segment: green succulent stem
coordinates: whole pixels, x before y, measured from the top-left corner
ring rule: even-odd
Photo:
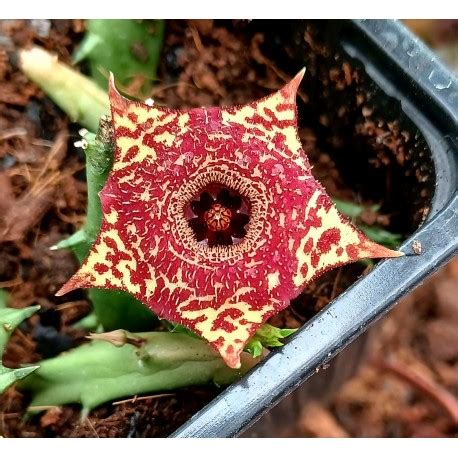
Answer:
[[[6,303],[7,297],[3,290],[0,290],[0,395],[15,382],[27,376],[39,368],[39,366],[32,366],[21,368],[13,369],[3,366],[1,359],[6,346],[13,332],[20,323],[31,316],[37,311],[39,310],[40,306],[33,306],[21,309],[7,308]]]
[[[102,212],[99,194],[105,183],[112,166],[113,158],[113,146],[109,132],[111,123],[106,117],[102,117],[98,134],[96,135],[90,132],[82,132],[82,139],[78,144],[85,151],[86,161],[87,199],[87,206],[86,219],[84,225],[75,233],[67,239],[62,241],[54,247],[58,249],[65,248],[71,248],[77,257],[80,263],[85,259],[91,247],[95,240],[100,229],[102,218]]]
[[[90,19],[86,21],[87,31],[74,56],[74,62],[86,61],[92,78],[101,88],[106,88],[108,76],[110,72],[114,73],[117,83],[122,87],[128,87],[136,78],[140,78],[140,87],[136,90],[134,95],[141,97],[149,97],[156,76],[165,28],[165,20],[103,19]]]
[[[53,101],[74,120],[91,131],[84,133],[82,142],[86,155],[86,168],[88,191],[87,217],[84,226],[69,238],[57,244],[54,248],[71,248],[81,263],[85,259],[100,229],[102,215],[99,194],[105,183],[113,162],[113,144],[111,132],[111,122],[105,117],[109,112],[109,101],[106,92],[98,87],[94,81],[68,66],[58,61],[57,57],[38,47],[27,50],[21,50],[19,54],[20,67],[27,76],[40,86]],[[157,323],[157,319],[147,307],[125,292],[106,290],[90,289],[89,294],[98,322],[107,330],[125,327],[133,331],[149,331]],[[157,23],[155,29],[150,29],[151,24],[128,21],[119,21],[115,24],[109,21],[96,21],[90,25],[91,32],[102,36],[110,25],[129,27],[129,36],[138,41],[142,31],[147,27],[150,33],[147,51],[151,57],[159,54],[164,26],[163,21]],[[107,48],[105,43],[105,48],[99,49],[96,55],[91,54],[91,68],[95,69],[97,65],[97,58],[102,58]],[[111,60],[104,60],[104,65],[110,65],[120,58],[119,49],[110,49]],[[149,62],[150,78],[154,78],[158,59]],[[122,78],[127,77],[118,65],[115,70]],[[147,74],[145,61],[143,75]],[[99,122],[101,127],[97,135],[91,133],[99,130]],[[93,319],[89,325],[94,326]],[[80,54],[80,58],[88,57]],[[89,324],[84,321],[83,326]],[[121,43],[115,40],[120,47]]]
[[[90,132],[83,132],[82,140],[78,143],[84,150],[86,157],[87,199],[87,216],[83,227],[69,238],[58,243],[54,248],[71,248],[81,264],[84,261],[99,232],[102,220],[102,212],[99,194],[104,186],[112,166],[114,147],[112,132],[111,121],[103,115],[100,121],[100,126],[97,135]],[[89,290],[88,295],[92,303],[97,320],[106,331],[124,327],[134,332],[150,330],[157,322],[155,315],[143,304],[127,293],[120,291],[93,289]],[[82,326],[90,325],[92,330],[97,326],[93,319],[88,323],[82,322]]]
[[[80,124],[93,132],[97,131],[100,117],[109,113],[109,101],[107,93],[98,87],[95,82],[63,63],[58,61],[57,57],[38,47],[19,51],[19,65],[22,71],[33,81],[69,116],[72,121]]]
[[[42,361],[39,368],[20,383],[19,389],[30,392],[32,396],[31,406],[35,410],[41,406],[46,407],[72,403],[82,404],[84,413],[106,402],[138,394],[165,391],[183,387],[209,384],[226,385],[238,379],[259,361],[249,355],[243,354],[241,368],[236,370],[228,368],[220,356],[202,340],[185,334],[162,332],[139,333],[135,335],[122,330],[111,333],[97,335],[98,339],[54,358]]]

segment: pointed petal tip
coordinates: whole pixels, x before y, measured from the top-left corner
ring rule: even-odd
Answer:
[[[373,258],[395,258],[405,256],[405,253],[400,251],[394,250],[388,248],[373,242],[371,242],[368,246],[366,245],[363,249],[368,255],[368,257]]]
[[[218,350],[222,358],[227,366],[232,369],[241,369],[241,354],[245,345],[241,346],[234,351],[234,348],[231,344],[229,352],[228,348],[220,349]]]
[[[81,287],[81,286],[78,282],[78,280],[73,277],[63,285],[55,294],[55,296],[62,296],[76,289]]]
[[[116,88],[114,79],[114,75],[111,71],[109,74],[108,85],[108,90],[110,99],[114,96],[118,95],[119,97],[119,93]]]
[[[306,69],[305,65],[295,76],[291,81],[290,83],[295,89],[297,91],[300,85],[305,74]]]
[[[381,258],[382,257],[389,258],[393,258],[405,256],[405,253],[397,250],[393,250],[385,247],[381,247],[380,254],[382,254]]]
[[[299,79],[299,82],[301,82],[301,80],[302,80],[304,76],[306,71],[306,67],[304,66],[297,74],[294,79]]]
[[[112,110],[117,110],[121,111],[125,109],[129,102],[130,101],[121,95],[116,87],[114,77],[114,75],[111,71],[109,77],[108,94]]]
[[[392,257],[401,257],[405,256],[405,253],[400,251],[395,251],[391,250],[392,254],[391,258]]]
[[[116,87],[115,78],[113,72],[109,72],[109,76],[108,80],[109,88],[110,91],[115,91],[118,95],[119,93]]]
[[[65,295],[67,292],[65,288],[63,287],[59,289],[55,294],[55,296],[59,297]]]
[[[240,369],[241,367],[240,355],[234,358],[232,355],[229,357],[223,355],[223,358],[228,367],[232,369]]]
[[[70,287],[68,287],[68,284],[64,284],[54,295],[59,297],[64,295],[71,291],[73,289]]]
[[[295,76],[295,77],[284,86],[283,90],[286,97],[287,98],[291,99],[295,99],[297,92],[302,80],[306,70],[306,67],[303,67]]]

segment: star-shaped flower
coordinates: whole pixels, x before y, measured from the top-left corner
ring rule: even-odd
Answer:
[[[160,317],[184,325],[204,338],[219,352],[230,367],[240,367],[240,354],[248,340],[267,319],[284,308],[315,278],[329,269],[363,258],[394,257],[402,255],[370,241],[337,211],[321,185],[314,178],[297,134],[296,93],[303,75],[303,71],[278,92],[250,104],[232,107],[177,110],[128,100],[118,93],[111,78],[109,91],[116,144],[113,168],[101,195],[103,222],[97,239],[80,269],[58,292],[62,295],[76,288],[100,287],[127,291],[146,304]]]

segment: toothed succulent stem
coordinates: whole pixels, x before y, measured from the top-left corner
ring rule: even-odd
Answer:
[[[136,335],[119,330],[114,333],[103,335],[97,335],[98,339],[54,358],[42,361],[39,369],[20,383],[19,389],[32,393],[31,407],[46,406],[54,406],[71,403],[80,403],[86,412],[108,401],[143,393],[167,391],[187,386],[210,384],[225,385],[238,379],[259,361],[243,353],[241,369],[229,369],[219,355],[200,339],[183,334],[163,332],[140,333]]]
[[[165,27],[165,20],[138,20],[88,19],[86,23],[86,33],[74,56],[74,62],[86,61],[90,73],[95,82],[102,88],[106,88],[108,75],[111,71],[116,77],[117,81],[124,87],[129,87],[135,81],[135,95],[141,97],[149,97],[151,89],[156,78]]]
[[[84,226],[69,238],[57,244],[54,248],[71,248],[81,263],[85,258],[100,229],[102,213],[98,194],[104,185],[113,162],[113,144],[111,130],[111,123],[106,116],[110,111],[107,94],[90,79],[68,66],[58,61],[57,57],[38,47],[27,50],[20,50],[19,55],[19,63],[22,71],[42,89],[71,119],[95,133],[100,128],[97,135],[86,131],[80,143],[86,154],[88,197],[87,218]],[[104,291],[92,289],[89,293],[97,318],[106,331],[125,326],[133,331],[150,330],[157,319],[143,304],[124,292],[112,291]],[[161,23],[154,43],[149,51],[159,53],[163,23]],[[116,50],[110,54],[116,55]],[[132,25],[133,30],[137,27]]]
[[[112,129],[111,120],[105,116],[101,117],[98,135],[82,130],[82,140],[76,144],[84,149],[86,157],[87,194],[88,199],[86,221],[82,228],[67,239],[57,244],[55,248],[71,248],[81,263],[86,257],[99,232],[102,220],[102,212],[99,194],[105,184],[112,165],[114,147],[112,137]],[[146,306],[126,293],[119,291],[91,289],[88,294],[93,306],[96,317],[105,330],[109,331],[120,327],[124,327],[132,331],[143,331],[151,329],[156,322],[156,318]]]
[[[1,358],[8,341],[16,327],[23,321],[35,313],[41,306],[33,306],[21,309],[6,308],[6,296],[1,289],[0,292],[0,395],[10,386],[17,381],[25,377],[34,371],[40,366],[31,366],[23,368],[11,369],[4,366],[1,361]]]
[[[85,258],[91,246],[95,240],[100,229],[102,218],[102,212],[99,194],[105,183],[112,166],[113,158],[113,145],[111,131],[111,121],[104,115],[100,121],[100,127],[97,135],[90,132],[81,131],[83,138],[78,145],[82,147],[86,156],[87,200],[87,214],[84,226],[79,230],[83,232],[83,237],[73,248],[80,262]]]

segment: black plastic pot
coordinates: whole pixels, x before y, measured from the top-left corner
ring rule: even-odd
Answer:
[[[385,20],[321,21],[311,28],[334,48],[332,53],[319,53],[310,58],[310,49],[319,44],[311,43],[309,23],[302,21],[274,21],[253,21],[253,27],[270,31],[266,48],[274,53],[283,50],[283,68],[291,68],[291,74],[305,62],[308,67],[310,93],[308,102],[299,110],[307,114],[307,104],[341,106],[323,125],[330,131],[348,128],[349,123],[361,123],[361,108],[356,100],[358,94],[350,83],[347,90],[336,89],[321,80],[319,75],[331,70],[328,64],[348,61],[360,68],[365,80],[362,84],[370,95],[368,110],[374,109],[389,119],[395,113],[405,137],[413,136],[410,142],[411,148],[406,156],[398,159],[408,173],[394,174],[393,178],[396,182],[394,199],[405,201],[404,220],[397,222],[417,229],[400,249],[411,256],[379,263],[371,273],[361,279],[303,326],[284,347],[274,352],[240,381],[230,386],[175,433],[172,437],[233,437],[239,435],[283,398],[314,374],[385,313],[402,297],[456,253],[458,245],[458,197],[457,193],[458,129],[458,81],[417,38],[398,22]],[[415,240],[421,243],[421,255],[414,255],[412,245]],[[365,152],[356,144],[352,156],[347,161]],[[367,178],[376,187],[379,176],[375,173]]]

